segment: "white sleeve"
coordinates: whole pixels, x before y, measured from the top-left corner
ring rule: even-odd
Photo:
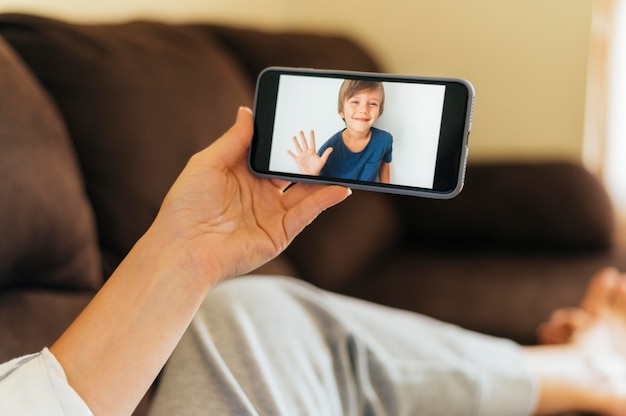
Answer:
[[[94,416],[86,404],[68,383],[65,373],[59,362],[47,348],[39,353],[20,357],[0,365],[0,415],[25,416]]]

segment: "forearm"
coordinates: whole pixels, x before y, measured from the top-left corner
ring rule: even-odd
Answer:
[[[379,173],[379,181],[382,183],[390,183],[390,165],[389,163],[381,162],[381,167]]]
[[[97,415],[129,415],[152,383],[176,345],[214,281],[210,276],[195,276],[185,263],[182,253],[150,236],[150,231],[137,244],[86,309],[51,348],[66,372],[70,384]]]

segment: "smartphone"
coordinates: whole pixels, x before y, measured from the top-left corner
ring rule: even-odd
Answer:
[[[474,88],[469,81],[462,79],[407,76],[389,74],[277,67],[270,67],[258,76],[254,108],[254,133],[249,156],[249,165],[252,172],[261,177],[278,178],[295,183],[299,182],[337,184],[357,189],[442,199],[452,198],[461,191],[464,180],[474,99]]]

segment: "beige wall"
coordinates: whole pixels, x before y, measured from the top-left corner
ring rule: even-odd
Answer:
[[[334,0],[111,0],[96,2],[80,0],[0,0],[0,11],[29,11],[81,21],[111,21],[145,17],[173,20],[196,20],[224,22],[279,30],[285,28],[345,33],[353,36],[380,58],[387,71],[423,75],[465,77],[474,83],[477,91],[476,109],[470,147],[470,159],[563,158],[581,160],[584,123],[586,74],[591,18],[592,0],[375,0],[348,1]]]

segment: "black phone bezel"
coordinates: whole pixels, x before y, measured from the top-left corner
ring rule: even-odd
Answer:
[[[473,86],[468,81],[461,79],[406,76],[390,74],[344,71],[314,70],[295,68],[272,67],[265,70],[258,76],[254,109],[254,133],[249,156],[250,169],[259,176],[280,178],[294,182],[331,183],[359,189],[373,190],[393,193],[426,196],[436,198],[451,198],[459,193],[463,185],[467,153],[467,143],[470,130],[474,96]],[[373,79],[385,82],[399,82],[446,85],[433,187],[423,188],[401,185],[323,177],[273,171],[269,171],[269,164],[279,84],[281,75],[292,75],[349,79]]]

